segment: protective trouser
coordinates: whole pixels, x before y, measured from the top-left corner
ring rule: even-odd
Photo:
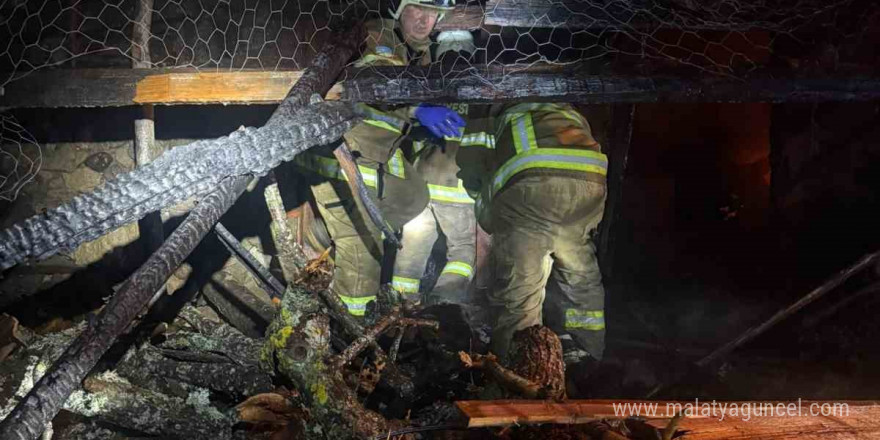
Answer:
[[[492,338],[492,352],[506,359],[513,335],[516,331],[542,323],[542,308],[546,293],[550,304],[561,313],[562,328],[553,328],[551,319],[547,323],[557,334],[568,333],[596,359],[600,359],[604,350],[604,291],[591,234],[602,219],[606,189],[604,184],[571,177],[543,175],[524,176],[511,183],[494,197],[490,210],[491,222],[494,229],[492,251],[490,259],[495,275],[495,283],[489,295],[490,304],[497,309],[497,319]]]
[[[395,261],[392,283],[393,288],[407,296],[418,294],[420,287],[420,280],[425,271],[433,247],[441,232],[446,237],[447,256],[447,261],[432,291],[425,296],[426,304],[449,303],[466,304],[468,287],[474,275],[474,263],[476,248],[476,222],[472,203],[445,203],[432,200],[420,215],[404,225],[402,239],[403,248],[398,251]]]
[[[331,290],[338,295],[346,305],[352,315],[363,316],[368,302],[374,300],[379,289],[383,245],[381,233],[359,207],[345,181],[329,181],[314,185],[312,189],[316,204],[333,241],[335,250],[334,259],[335,266]]]

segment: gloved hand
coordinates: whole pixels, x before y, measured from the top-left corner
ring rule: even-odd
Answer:
[[[460,136],[460,129],[465,126],[465,121],[454,111],[444,106],[437,106],[425,104],[420,104],[416,109],[414,114],[421,124],[429,129],[431,133],[440,138],[445,136],[456,137]]]

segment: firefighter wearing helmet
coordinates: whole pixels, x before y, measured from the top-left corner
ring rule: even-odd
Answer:
[[[420,174],[404,156],[399,146],[414,125],[424,126],[437,136],[457,136],[465,121],[449,107],[426,105],[388,106],[360,105],[367,118],[344,135],[344,140],[355,154],[357,163],[365,182],[392,227],[397,230],[424,210],[429,200],[428,186]],[[374,300],[378,291],[384,250],[381,233],[373,224],[344,181],[346,177],[332,153],[333,145],[313,149],[296,157],[296,163],[309,171],[314,200],[333,245],[335,269],[331,288],[343,301],[352,315],[363,316],[370,301]],[[431,35],[438,20],[453,7],[453,0],[401,0],[396,9],[390,12],[393,19],[378,19],[366,23],[367,37],[361,58],[354,63],[355,67],[388,66],[425,66],[433,61]]]

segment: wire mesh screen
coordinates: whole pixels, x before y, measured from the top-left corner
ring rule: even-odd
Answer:
[[[848,63],[876,67],[872,46],[878,34],[878,5],[862,0],[707,0],[487,0],[462,2],[437,25],[439,30],[462,29],[472,32],[477,51],[446,67],[450,73],[481,74],[472,67],[486,65],[583,64],[597,71],[619,74],[645,74],[666,72],[743,77],[765,71],[774,73],[820,67],[830,74]],[[79,67],[130,67],[133,60],[146,58],[150,67],[185,67],[214,70],[257,69],[270,70],[303,68],[332,28],[352,19],[388,18],[394,2],[367,0],[31,0],[3,0],[0,7],[0,84],[4,85],[36,69],[52,66]],[[135,37],[140,26],[148,30],[142,42]],[[140,10],[147,10],[146,20],[141,20]]]
[[[738,79],[766,77],[874,75],[880,56],[873,47],[880,38],[880,7],[877,2],[858,0],[461,0],[437,25],[437,32],[464,30],[474,39],[472,49],[430,58],[428,65],[414,66],[408,61],[391,70],[375,68],[380,62],[354,72],[373,72],[389,79],[439,77],[430,87],[455,87],[456,80],[476,78],[490,87],[503,80],[506,73],[539,66],[575,66],[580,73],[620,76],[672,75],[691,79],[716,76]],[[360,21],[379,20],[391,32],[396,25],[388,12],[398,4],[385,0],[0,0],[0,87],[13,88],[17,79],[41,68],[194,68],[202,71],[259,70],[290,70],[304,68],[330,33]],[[16,162],[25,168],[5,177],[3,190],[17,187],[11,183],[30,175],[31,165],[39,163],[38,156]],[[10,157],[23,158],[21,149]],[[10,156],[4,152],[4,168]]]
[[[0,114],[0,200],[11,201],[15,199],[22,187],[33,179],[39,170],[42,160],[41,150],[36,140],[9,114]]]

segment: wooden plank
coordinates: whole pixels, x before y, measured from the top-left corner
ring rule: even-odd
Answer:
[[[789,102],[864,101],[880,99],[880,78],[809,79],[762,79],[742,80],[714,77],[691,79],[668,77],[634,77],[587,75],[579,65],[565,68],[549,67],[514,69],[509,66],[473,66],[480,76],[468,74],[458,77],[429,70],[390,67],[347,72],[343,77],[348,79],[335,85],[328,95],[332,99],[377,103],[457,102],[486,103],[513,101],[555,101],[591,104],[657,102]],[[168,69],[55,69],[35,72],[7,85],[0,99],[0,108],[110,107],[143,104],[245,104],[278,103],[283,99],[287,88],[302,75],[299,71],[275,71],[199,72]]]
[[[136,83],[133,101],[137,103],[170,104],[202,104],[206,103],[245,104],[272,103],[280,102],[290,88],[301,76],[301,71],[240,71],[236,72],[203,72],[167,73],[146,76]],[[338,100],[339,88],[330,91],[332,97]]]
[[[678,428],[687,431],[680,439],[689,440],[754,439],[863,439],[880,437],[880,401],[841,401],[719,402],[714,411],[699,408],[711,408],[712,402],[690,402],[581,400],[559,402],[526,400],[497,401],[460,401],[455,404],[466,419],[468,427],[504,426],[548,423],[565,424],[579,424],[604,418],[645,417],[654,427],[662,428],[677,408],[698,408],[691,414],[686,413]],[[751,409],[747,417],[739,408],[768,408],[767,404],[776,409],[771,415],[758,415]],[[655,416],[643,409],[637,411],[633,408],[647,408],[643,405],[658,405]],[[844,405],[833,411],[828,407],[824,416],[821,412],[822,405]],[[817,415],[812,414],[814,403],[819,410]],[[629,411],[621,412],[622,405],[628,405]]]

